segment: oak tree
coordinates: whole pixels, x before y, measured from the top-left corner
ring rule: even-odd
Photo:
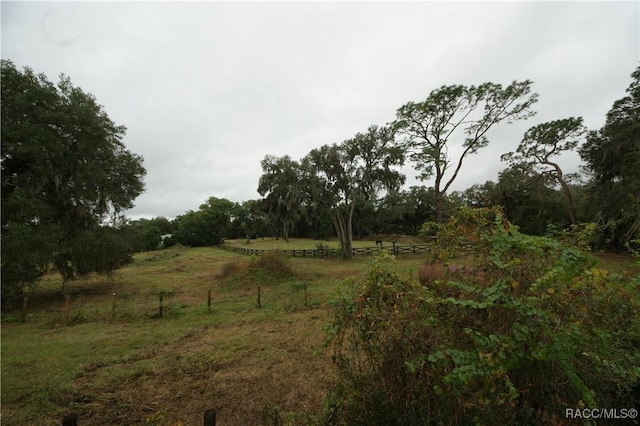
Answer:
[[[305,177],[304,184],[311,202],[330,209],[332,213],[332,221],[343,249],[343,257],[347,258],[352,256],[353,215],[356,204],[373,199],[381,189],[397,189],[404,181],[404,175],[393,168],[404,164],[404,154],[402,149],[395,145],[393,130],[388,127],[373,126],[365,133],[360,133],[340,144],[325,145],[310,152],[302,161]]]
[[[20,71],[12,62],[3,60],[1,64],[1,100],[2,240],[2,295],[7,296],[19,294],[25,286],[33,285],[53,264],[66,280],[93,272],[110,273],[129,260],[133,249],[122,230],[104,225],[109,217],[116,217],[123,211],[133,206],[133,201],[144,189],[143,178],[145,174],[142,157],[127,150],[122,142],[127,129],[114,123],[93,96],[74,86],[68,77],[62,75],[57,86],[50,82],[44,74],[37,74],[27,67]]]
[[[299,163],[287,155],[280,157],[266,155],[261,162],[263,173],[259,180],[258,191],[264,198],[262,206],[274,221],[278,222],[285,241],[289,243],[289,235],[300,215],[300,205],[303,195],[301,187],[301,171]]]

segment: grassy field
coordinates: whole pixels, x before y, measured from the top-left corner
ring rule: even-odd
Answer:
[[[260,266],[262,260],[212,248],[176,248],[139,254],[133,263],[110,277],[94,277],[68,284],[69,304],[68,321],[64,298],[60,295],[61,281],[57,275],[48,275],[30,297],[26,323],[21,323],[20,305],[2,311],[2,353],[1,424],[6,425],[59,425],[64,414],[78,412],[80,425],[130,424],[183,425],[201,424],[204,411],[209,408],[217,408],[219,425],[274,424],[273,418],[278,412],[299,424],[306,424],[305,418],[321,412],[322,398],[335,382],[330,356],[322,347],[324,336],[323,327],[333,319],[329,302],[344,278],[362,276],[371,258],[361,257],[350,260],[289,258]],[[422,256],[405,256],[398,259],[399,268],[414,276],[422,260]],[[602,267],[619,270],[633,262],[629,257],[604,257]],[[298,248],[315,248],[316,241],[291,241]],[[158,318],[160,291],[165,293],[162,318]],[[258,284],[261,291],[261,308],[257,304]],[[211,309],[206,305],[210,289],[212,297]],[[261,240],[252,240],[249,246],[257,248]],[[284,242],[263,242],[273,246]]]
[[[334,238],[329,240],[299,239],[291,239],[288,243],[282,239],[269,238],[250,239],[248,244],[246,239],[235,239],[225,240],[225,245],[255,249],[270,250],[298,250],[307,249],[309,250],[316,249],[319,244],[336,249],[340,248],[340,244],[338,240]],[[358,238],[353,240],[353,248],[376,247],[375,239],[369,238],[360,240]],[[403,236],[397,242],[397,244],[424,244],[424,242],[416,237],[411,237]],[[386,239],[382,238],[383,247],[390,247],[393,245],[390,238]]]

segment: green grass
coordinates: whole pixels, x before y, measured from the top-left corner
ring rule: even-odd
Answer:
[[[598,266],[611,272],[620,272],[624,270],[627,270],[631,267],[636,263],[640,263],[640,259],[635,259],[631,256],[627,254],[599,253],[594,253],[594,255],[598,261]]]
[[[214,248],[174,249],[138,254],[133,263],[108,278],[95,276],[68,284],[66,290],[70,295],[69,324],[65,324],[64,299],[60,296],[61,282],[57,275],[48,275],[31,295],[27,323],[20,323],[20,305],[4,310],[2,332],[2,424],[57,424],[68,411],[78,412],[82,425],[127,424],[169,424],[181,421],[185,424],[200,424],[203,411],[212,406],[220,409],[220,419],[226,424],[260,424],[264,407],[276,404],[286,410],[319,410],[322,396],[332,381],[330,359],[321,349],[323,338],[322,327],[332,318],[327,302],[344,276],[361,274],[366,266],[366,258],[347,263],[339,260],[283,259],[293,274],[284,280],[275,279],[263,271],[250,269],[257,260]],[[240,263],[240,272],[224,279],[219,276],[223,266],[233,262]],[[165,300],[164,318],[154,318],[159,309],[159,291],[172,293]],[[261,310],[257,306],[257,285],[261,287]],[[208,290],[213,294],[211,312],[207,307]],[[308,304],[304,304],[304,284],[307,288]],[[112,320],[112,307],[115,299],[116,317]]]
[[[343,279],[364,274],[371,258],[359,257],[347,261],[331,259],[285,258],[260,266],[258,259],[215,248],[174,248],[136,255],[134,262],[116,273],[111,278],[94,276],[70,283],[66,289],[70,297],[69,324],[65,323],[65,302],[60,294],[61,280],[56,274],[47,275],[32,294],[26,323],[20,323],[20,304],[2,311],[2,425],[59,424],[66,412],[78,412],[81,425],[130,424],[201,424],[203,411],[217,407],[220,423],[225,425],[264,424],[265,412],[295,413],[300,418],[320,413],[322,397],[334,383],[335,379],[329,354],[322,349],[324,327],[333,317],[329,303]],[[421,256],[398,257],[398,268],[415,277],[422,260]],[[604,256],[600,267],[619,270],[632,263],[632,258]],[[158,312],[160,291],[168,292],[163,318],[153,318]],[[261,289],[261,309],[257,307],[257,286]],[[207,306],[208,291],[213,297],[211,311]],[[116,318],[112,319],[113,300],[116,304]],[[302,246],[313,240],[290,242]],[[252,239],[251,248],[259,245]]]
[[[319,240],[298,238],[292,239],[287,243],[285,240],[268,237],[263,239],[261,238],[250,240],[248,244],[246,239],[235,239],[225,240],[224,244],[230,246],[267,250],[301,250],[305,249],[310,250],[315,249],[321,244],[329,248],[336,249],[340,249],[340,244],[338,240],[334,238],[327,240]],[[354,248],[376,247],[375,239],[354,239],[352,243]],[[424,241],[414,238],[404,236],[396,244],[400,245],[419,244],[424,244]],[[383,247],[392,247],[391,240],[383,240]]]

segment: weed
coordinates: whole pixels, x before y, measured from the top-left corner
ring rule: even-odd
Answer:
[[[144,422],[145,425],[162,425],[166,423],[166,417],[168,413],[166,409],[161,409],[161,410],[154,414],[150,416],[145,417]]]
[[[185,315],[186,315],[186,310],[188,305],[187,305],[183,303],[179,304],[172,304],[167,308],[165,308],[167,318],[173,318],[173,319],[181,317]]]
[[[81,312],[79,312],[75,314],[70,318],[69,325],[74,325],[81,324],[87,322],[87,317]]]
[[[298,413],[282,409],[280,406],[274,405],[276,406],[264,406],[262,414],[263,423],[270,426],[315,425],[313,424],[318,424],[318,418],[308,413]]]
[[[331,249],[331,246],[327,244],[321,243],[317,243],[316,246],[316,250],[320,251],[329,250]]]
[[[218,277],[223,279],[228,277],[238,275],[247,268],[246,262],[244,262],[239,259],[235,259],[223,265],[221,272]]]

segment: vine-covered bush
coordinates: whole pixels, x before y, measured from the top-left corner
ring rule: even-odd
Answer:
[[[611,274],[596,268],[592,257],[578,248],[565,246],[552,239],[522,235],[506,221],[498,209],[463,210],[440,229],[428,262],[465,262],[469,268],[424,287],[396,270],[393,258],[383,254],[371,266],[367,276],[345,285],[335,305],[335,319],[328,329],[327,345],[333,350],[333,358],[341,376],[340,386],[326,399],[325,422],[329,424],[367,425],[478,424],[556,424],[568,422],[564,417],[566,408],[621,408],[634,406],[631,390],[640,377],[640,277]],[[474,244],[473,255],[465,259],[457,258],[461,242]]]

